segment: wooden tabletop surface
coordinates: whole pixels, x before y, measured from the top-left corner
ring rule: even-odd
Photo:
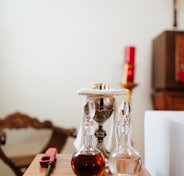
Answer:
[[[71,155],[67,154],[58,154],[56,164],[52,171],[51,176],[74,176],[74,174],[71,168]],[[46,170],[46,168],[41,167],[39,163],[40,160],[43,155],[44,154],[38,154],[34,159],[26,171],[23,176],[45,176]],[[138,176],[151,176],[149,172],[143,167],[141,171]],[[108,174],[103,174],[106,176],[111,176]]]

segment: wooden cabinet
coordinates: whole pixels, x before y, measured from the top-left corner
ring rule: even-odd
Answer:
[[[178,78],[178,73],[184,66],[184,31],[164,31],[159,35],[155,38],[153,39],[152,46],[152,87],[156,90],[163,90],[167,89],[172,90],[179,90],[183,89],[184,91],[184,84],[181,83]]]
[[[155,110],[184,110],[184,91],[157,91],[159,92],[154,92],[152,95],[152,99],[153,105]]]
[[[152,85],[153,91],[152,96],[153,108],[156,110],[184,110],[184,83],[182,83],[179,79],[178,74],[181,69],[184,69],[184,31],[164,31],[155,38],[153,39],[152,46]]]

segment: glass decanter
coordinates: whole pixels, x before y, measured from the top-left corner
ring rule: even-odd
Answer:
[[[124,100],[121,104],[119,108],[119,111],[117,120],[115,128],[116,128],[116,147],[111,153],[109,159],[109,168],[112,174],[118,176],[137,176],[141,169],[142,165],[142,160],[139,154],[136,150],[131,144],[131,107],[128,101]]]
[[[72,157],[71,162],[72,169],[76,176],[100,176],[103,174],[105,165],[105,158],[101,151],[94,146],[93,143],[93,139],[95,128],[94,122],[93,119],[95,112],[95,106],[93,102],[87,98],[83,108],[83,144],[79,150],[80,151],[75,152]]]

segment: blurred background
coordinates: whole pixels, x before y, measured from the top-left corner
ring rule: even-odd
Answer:
[[[24,112],[41,119],[50,119],[56,124],[68,127],[72,126],[79,128],[80,125],[83,97],[77,95],[77,90],[81,88],[90,88],[92,83],[99,82],[109,83],[111,88],[122,88],[120,84],[122,79],[122,66],[124,58],[124,47],[127,45],[135,45],[136,49],[136,59],[135,81],[138,85],[133,91],[132,97],[133,117],[132,116],[133,127],[132,136],[135,147],[144,158],[144,111],[153,109],[151,98],[152,89],[151,85],[152,55],[152,40],[164,30],[173,30],[173,0],[139,0],[135,1],[131,0],[46,0],[0,0],[0,107],[0,118],[15,111],[19,111]],[[178,17],[178,30],[184,29],[184,2],[179,0]]]

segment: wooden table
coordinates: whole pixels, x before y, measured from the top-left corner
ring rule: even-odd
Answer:
[[[74,176],[74,174],[71,168],[71,164],[70,163],[71,159],[71,155],[67,154],[59,154],[58,153],[57,158],[56,166],[53,168],[51,176]],[[40,167],[39,161],[43,154],[38,154],[34,159],[26,171],[23,176],[45,176],[46,170],[46,168],[44,168]],[[149,172],[143,167],[139,175],[137,176],[151,176]],[[106,176],[111,176],[108,174],[106,174]]]

